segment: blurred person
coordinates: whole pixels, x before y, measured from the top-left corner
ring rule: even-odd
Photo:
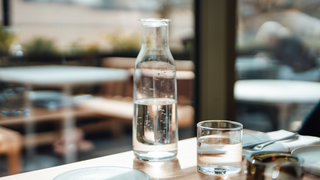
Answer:
[[[313,109],[305,119],[303,122],[302,126],[298,132],[301,135],[305,135],[316,136],[320,137],[320,129],[319,131],[320,123],[320,101]]]
[[[93,143],[89,141],[84,139],[84,133],[82,129],[78,128],[74,128],[72,131],[72,135],[70,138],[71,143],[69,144],[68,145],[65,142],[65,134],[61,134],[61,136],[53,143],[54,152],[58,154],[64,155],[68,152],[65,152],[66,148],[65,149],[66,144],[68,147],[70,145],[75,146],[76,150],[82,152],[89,151],[95,148]]]
[[[308,51],[300,40],[291,36],[290,38],[285,38],[279,39],[277,44],[274,49],[274,54],[277,59],[279,59],[282,65],[278,74],[279,79],[295,80],[316,81],[320,81],[320,72],[319,67],[316,60],[316,56]]]
[[[295,80],[316,81],[320,81],[320,73],[319,66],[317,63],[316,56],[308,50],[306,46],[303,44],[302,40],[292,34],[290,30],[279,23],[274,21],[267,21],[260,27],[258,31],[256,36],[256,40],[265,43],[270,49],[274,57],[278,60],[280,64],[278,74],[278,79]]]

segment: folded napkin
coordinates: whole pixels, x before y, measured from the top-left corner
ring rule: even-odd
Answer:
[[[278,141],[265,147],[260,151],[277,151],[290,152],[294,149],[298,147],[315,144],[316,143],[320,143],[320,138],[318,137],[311,136],[297,135],[300,136],[296,139],[290,140],[291,139],[287,140]],[[261,134],[248,134],[243,136],[243,144],[248,143],[252,143],[267,140],[272,140],[277,139],[288,136],[294,134],[294,133],[284,130],[277,130],[279,131],[275,131]],[[256,151],[249,150],[247,149],[243,149],[243,153],[244,155],[248,153],[254,152],[258,152]]]

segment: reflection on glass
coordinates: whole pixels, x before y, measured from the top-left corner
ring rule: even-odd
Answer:
[[[133,168],[136,169],[140,170],[146,173],[152,177],[153,178],[176,178],[180,176],[182,176],[182,172],[180,164],[178,159],[177,158],[170,161],[162,162],[152,162],[142,161],[136,158],[135,158],[133,162]]]

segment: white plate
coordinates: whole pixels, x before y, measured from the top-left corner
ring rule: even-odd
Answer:
[[[294,154],[298,155],[304,159],[304,164],[303,164],[305,171],[310,172],[308,173],[314,174],[318,176],[320,176],[320,145],[309,145],[311,146],[306,146],[294,149],[292,152],[292,154]]]
[[[99,167],[95,167],[83,168],[69,171],[59,175],[53,179],[56,180],[120,180],[118,179],[125,180],[148,180],[150,179],[148,175],[141,171],[129,168],[119,167],[114,167],[103,166]]]

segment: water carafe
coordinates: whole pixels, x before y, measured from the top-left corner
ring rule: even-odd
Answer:
[[[134,92],[133,96],[134,106],[133,129],[133,150],[136,157],[141,160],[148,161],[166,161],[174,159],[177,154],[178,131],[177,112],[177,97],[176,74],[175,62],[169,48],[168,42],[169,20],[167,19],[141,19],[142,25],[142,42],[141,49],[136,60],[134,72]]]

